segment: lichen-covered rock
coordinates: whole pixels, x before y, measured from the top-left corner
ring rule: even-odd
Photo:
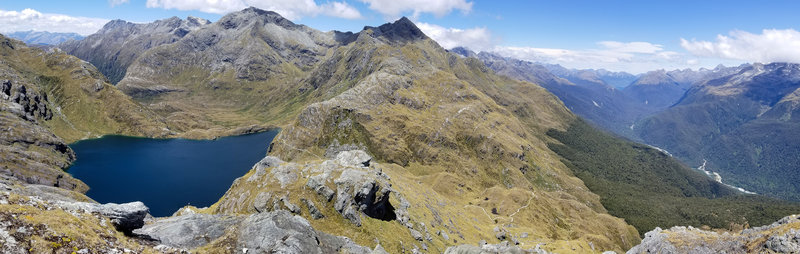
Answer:
[[[746,229],[740,232],[727,232],[721,233],[703,230],[692,227],[673,227],[667,230],[657,228],[647,233],[641,243],[628,251],[629,254],[648,253],[776,253],[800,253],[800,220],[796,214],[784,218],[770,225]]]
[[[139,229],[135,230],[135,234],[145,235],[157,240],[162,244],[173,247],[188,249],[196,248],[207,244],[225,234],[225,230],[242,221],[242,217],[218,215],[198,214],[190,214],[175,217],[171,217],[158,220]]]
[[[277,211],[246,215],[221,215],[195,214],[161,219],[136,231],[137,234],[145,235],[157,240],[166,246],[182,249],[192,249],[204,246],[212,252],[216,248],[228,248],[232,247],[238,250],[247,250],[246,253],[371,253],[371,249],[356,244],[347,238],[334,236],[314,230],[307,220],[299,216],[293,215],[286,211],[281,210]],[[213,243],[223,243],[218,247]]]
[[[800,229],[791,229],[784,234],[780,235],[774,235],[769,237],[765,244],[765,248],[771,251],[779,253],[800,253]]]
[[[467,245],[460,245],[447,248],[444,253],[447,254],[512,254],[535,253],[547,253],[545,252],[537,252],[533,250],[524,250],[518,247],[519,246],[510,245],[506,240],[498,244],[482,244],[481,246]]]
[[[324,175],[316,175],[309,178],[307,182],[306,186],[316,191],[317,194],[322,196],[325,200],[329,202],[334,198],[335,192],[330,188],[324,185],[324,181],[328,177]]]
[[[319,210],[313,202],[313,201],[304,198],[300,200],[307,208],[310,214],[313,219],[320,219],[325,217]]]
[[[267,192],[260,192],[255,198],[253,205],[256,212],[265,212],[269,211],[270,207],[271,193]]]
[[[362,150],[352,150],[348,151],[342,151],[336,155],[336,160],[340,165],[350,167],[368,167],[372,159],[372,157]]]
[[[72,211],[82,211],[92,213],[97,213],[110,219],[112,224],[119,230],[126,233],[130,233],[135,229],[141,228],[144,224],[144,219],[149,213],[149,208],[145,206],[142,202],[137,201],[128,203],[118,204],[113,203],[101,204],[82,202],[56,202],[57,206],[65,210]]]

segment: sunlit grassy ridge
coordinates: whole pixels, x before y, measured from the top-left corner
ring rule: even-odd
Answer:
[[[431,241],[424,240],[432,252],[441,252],[447,246],[464,243],[474,244],[481,240],[499,242],[493,230],[496,226],[518,236],[528,232],[529,238],[518,238],[524,248],[531,248],[542,242],[547,250],[578,251],[624,250],[639,242],[638,232],[620,219],[607,215],[598,198],[583,185],[546,145],[546,129],[565,129],[569,120],[575,118],[555,97],[536,85],[497,76],[479,62],[460,58],[447,52],[427,37],[404,41],[393,40],[377,27],[362,31],[356,40],[331,52],[333,59],[311,71],[315,77],[328,77],[300,87],[313,86],[319,94],[341,93],[331,98],[305,107],[282,131],[273,143],[270,154],[292,162],[313,164],[345,147],[361,147],[377,158],[384,172],[391,176],[392,187],[412,204],[409,212],[413,222],[426,224],[432,234],[441,229],[451,236],[449,241],[438,235]],[[363,226],[355,227],[327,205],[324,220],[310,220],[315,227],[353,238],[358,244],[373,245],[376,239],[392,253],[419,244],[400,223],[382,221],[362,216]],[[258,192],[287,193],[292,203],[300,204],[299,198],[317,197],[314,191],[303,187],[305,180],[284,188],[275,183],[260,187],[260,183],[240,180],[232,186],[217,206],[210,208],[217,213],[251,213],[254,197]],[[326,202],[315,198],[318,205]],[[252,172],[240,179],[248,179]],[[435,218],[445,221],[437,223]]]
[[[91,64],[58,51],[49,52],[36,48],[28,47],[23,44],[14,42],[15,47],[0,47],[0,53],[3,57],[3,62],[14,71],[14,76],[20,82],[30,84],[27,89],[34,89],[48,96],[54,112],[52,119],[44,123],[51,131],[68,142],[95,137],[110,133],[143,136],[160,136],[165,135],[164,125],[158,116],[138,104],[109,84],[105,78]]]

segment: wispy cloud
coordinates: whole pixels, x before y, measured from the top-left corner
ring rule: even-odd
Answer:
[[[588,68],[639,73],[657,69],[675,69],[709,67],[721,63],[689,58],[688,54],[666,50],[663,45],[641,41],[626,42],[614,41],[600,41],[596,43],[597,47],[588,49],[576,49],[544,48],[521,46],[506,46],[500,45],[500,40],[493,35],[489,29],[483,27],[465,28],[449,28],[429,23],[417,22],[417,26],[426,34],[446,49],[462,46],[475,51],[482,51],[493,52],[508,57],[535,62],[558,64],[571,68]],[[729,60],[724,64],[732,64]]]
[[[583,69],[588,68],[639,73],[657,69],[671,69],[696,67],[697,61],[688,61],[685,55],[677,52],[665,50],[662,45],[645,42],[634,42],[600,41],[597,48],[574,50],[569,49],[499,46],[493,48],[492,51],[501,55],[529,61],[555,64],[559,64],[567,67]]]
[[[793,29],[780,30],[776,29],[764,29],[761,34],[755,34],[743,31],[735,30],[730,32],[728,36],[718,34],[715,42],[707,41],[688,40],[681,38],[681,46],[694,55],[704,57],[715,57],[729,59],[735,59],[753,62],[761,62],[765,63],[774,62],[800,62],[800,32]]]
[[[357,19],[362,18],[361,13],[355,8],[344,2],[339,2],[333,1],[322,4],[318,4],[313,0],[147,0],[146,5],[149,8],[158,8],[184,10],[195,10],[208,13],[223,14],[240,10],[250,6],[277,12],[288,19],[293,20],[297,20],[303,17],[322,15],[350,19]]]
[[[449,49],[460,46],[469,48],[473,50],[482,51],[490,50],[497,42],[487,28],[483,27],[477,27],[468,29],[446,28],[438,25],[420,22],[415,23],[423,32],[445,48]]]
[[[376,11],[382,14],[388,19],[395,19],[402,15],[410,12],[413,19],[424,13],[431,13],[438,17],[444,16],[455,10],[460,10],[464,13],[471,12],[473,3],[465,0],[361,0],[361,2],[367,3],[369,9]]]
[[[61,32],[72,32],[84,35],[88,35],[94,33],[110,20],[104,19],[83,17],[79,17],[57,14],[42,13],[33,9],[25,9],[21,11],[12,11],[0,10],[0,32],[4,33],[33,30],[38,31]]]

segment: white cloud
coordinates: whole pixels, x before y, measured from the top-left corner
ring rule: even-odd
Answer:
[[[113,7],[123,4],[127,3],[131,0],[108,0],[110,6]]]
[[[483,27],[477,27],[468,29],[448,28],[433,24],[421,22],[416,22],[417,26],[427,35],[447,49],[459,46],[465,47],[478,52],[484,51],[497,53],[504,56],[535,62],[558,64],[570,68],[587,69],[587,68],[640,73],[658,69],[676,69],[706,67],[712,67],[720,63],[733,64],[729,61],[717,61],[692,59],[686,54],[665,50],[663,45],[638,41],[633,42],[603,41],[597,42],[598,47],[591,49],[569,49],[503,46],[498,45],[499,40],[492,35],[491,31]]]
[[[60,32],[64,33],[68,32],[72,32],[84,35],[88,35],[93,33],[100,29],[103,25],[109,21],[105,19],[82,17],[76,17],[59,14],[54,14],[42,13],[32,9],[25,9],[21,11],[10,11],[0,10],[0,33],[6,33],[18,31],[25,31],[32,30],[39,31]]]
[[[473,3],[465,0],[361,0],[362,2],[367,3],[369,8],[382,14],[392,20],[397,18],[404,13],[411,12],[414,19],[423,13],[431,13],[440,18],[454,10],[460,10],[465,13],[467,13],[471,10]]]
[[[357,19],[362,17],[359,11],[345,2],[329,2],[319,5],[313,0],[147,0],[146,5],[149,8],[157,8],[187,10],[195,10],[208,13],[223,14],[241,10],[250,6],[277,12],[287,19],[296,20],[308,16],[312,16],[323,15],[349,19]]]
[[[426,34],[446,49],[450,49],[459,46],[466,47],[472,50],[481,51],[485,51],[490,49],[494,46],[495,42],[489,30],[484,27],[483,28],[479,27],[468,29],[447,28],[437,25],[421,22],[417,22],[416,25]]]
[[[691,41],[681,38],[681,46],[688,51],[696,56],[713,57],[742,60],[746,61],[767,63],[772,62],[800,62],[800,32],[793,29],[780,30],[774,29],[764,29],[761,34],[755,34],[743,31],[731,31],[728,36],[722,35],[718,35],[715,42],[691,40]]]
[[[677,52],[664,50],[662,45],[645,42],[630,42],[603,41],[596,43],[601,47],[594,49],[585,49],[577,50],[550,48],[520,47],[496,46],[490,51],[509,57],[536,62],[559,64],[569,68],[585,69],[590,68],[597,69],[601,68],[613,71],[624,71],[634,73],[640,73],[657,69],[673,69],[690,67],[685,55]]]
[[[602,46],[610,50],[619,52],[634,53],[654,53],[662,50],[662,46],[657,44],[653,44],[646,42],[629,42],[627,43],[615,41],[602,41],[597,43],[597,44]]]

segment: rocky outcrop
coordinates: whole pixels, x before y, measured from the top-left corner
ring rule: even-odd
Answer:
[[[646,233],[642,242],[628,251],[629,254],[648,253],[800,253],[800,217],[792,214],[770,225],[746,229],[740,232],[716,232],[703,230],[692,227],[675,227],[665,230],[658,228]]]
[[[20,84],[11,80],[0,80],[0,87],[3,91],[0,91],[0,99],[5,99],[19,106],[10,108],[9,110],[22,116],[26,119],[32,121],[38,118],[45,120],[49,120],[53,118],[53,113],[49,106],[50,102],[48,100],[47,94],[38,92],[29,88],[24,84]]]
[[[210,243],[224,235],[228,229],[242,222],[243,218],[234,216],[199,214],[188,214],[161,219],[142,228],[134,231],[134,234],[145,235],[153,239],[158,240],[161,244],[173,247],[187,249],[193,249]]]
[[[271,212],[260,213],[244,216],[235,216],[200,214],[187,215],[159,220],[135,232],[159,240],[162,244],[172,247],[186,249],[192,249],[206,245],[212,248],[220,244],[228,244],[238,252],[251,253],[371,253],[371,249],[356,244],[347,238],[334,236],[314,230],[308,221],[299,216],[291,214],[287,211],[280,210]]]
[[[37,188],[37,186],[18,183],[13,186],[4,186],[0,192],[0,253],[122,253],[126,252],[153,253],[153,244],[145,240],[129,237],[118,231],[119,229],[126,230],[141,226],[146,208],[140,202],[117,205],[113,204],[102,205],[94,203],[74,201],[75,199],[88,200],[86,197],[74,192],[56,188]],[[41,196],[27,196],[34,193],[45,194]],[[178,253],[166,249],[163,253]]]
[[[110,219],[111,223],[118,230],[129,234],[135,229],[141,228],[144,224],[144,219],[149,213],[149,209],[141,202],[134,202],[119,204],[111,203],[101,204],[82,202],[58,202],[56,205],[62,209],[68,211],[81,211],[89,213],[97,213]]]
[[[0,129],[4,130],[0,134],[0,173],[6,176],[16,178],[25,183],[52,186],[83,192],[89,189],[85,184],[62,171],[76,158],[74,152],[67,146],[66,142],[41,125],[42,122],[52,119],[53,114],[49,107],[50,103],[47,98],[46,94],[38,92],[29,84],[25,84],[17,80],[0,80]]]
[[[402,196],[394,191],[391,186],[389,177],[381,171],[380,166],[372,162],[372,157],[362,150],[354,150],[339,152],[334,158],[317,163],[311,163],[303,165],[283,161],[276,157],[267,156],[255,165],[253,174],[243,179],[237,179],[233,186],[244,184],[250,186],[255,185],[259,190],[255,197],[239,196],[234,200],[226,196],[220,204],[220,212],[250,211],[246,204],[250,203],[253,210],[260,213],[278,210],[287,210],[298,215],[302,213],[301,207],[294,203],[299,201],[306,209],[314,219],[325,217],[312,199],[301,197],[295,198],[290,195],[277,194],[288,191],[291,193],[296,183],[302,178],[307,178],[304,186],[314,191],[323,202],[319,205],[332,206],[339,214],[356,226],[361,226],[361,214],[373,218],[387,221],[402,219],[405,224],[408,220],[407,216],[398,217],[396,209],[389,201],[391,195],[395,195],[402,200]],[[406,215],[405,207],[401,207],[399,214]],[[335,186],[335,189],[328,186]]]
[[[483,244],[479,246],[471,245],[460,245],[447,248],[444,252],[446,254],[517,254],[530,253],[545,254],[550,253],[545,251],[538,248],[531,250],[525,250],[517,246],[509,244],[507,241],[505,241],[498,244]]]

